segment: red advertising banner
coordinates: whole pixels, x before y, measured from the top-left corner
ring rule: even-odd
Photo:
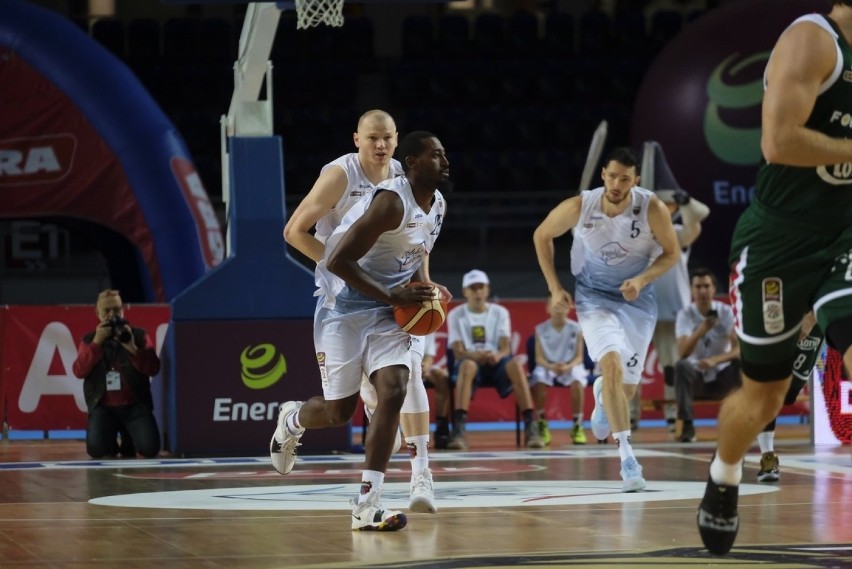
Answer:
[[[319,394],[320,388],[312,341],[310,321],[287,323],[228,322],[187,327],[193,333],[179,346],[199,354],[181,360],[182,372],[175,391],[186,395],[170,402],[183,410],[174,417],[181,424],[175,425],[189,443],[187,452],[231,451],[242,445],[239,441],[255,437],[266,438],[275,417],[267,421],[265,404],[263,421],[248,421],[250,434],[242,431],[242,420],[221,421],[218,415],[234,412],[253,390],[237,381],[233,394],[230,387],[219,392],[211,389],[225,370],[241,361],[242,351],[256,339],[257,346],[269,342],[269,338],[287,339],[279,348],[285,352],[290,374],[267,393],[270,402]],[[86,413],[81,380],[74,377],[71,370],[80,339],[97,325],[94,306],[0,306],[0,411],[5,407],[9,428],[17,430],[85,429]],[[544,300],[509,300],[499,302],[510,310],[513,330],[512,345],[516,357],[526,360],[525,345],[536,324],[547,319]],[[132,324],[147,329],[160,352],[169,322],[169,307],[165,305],[126,306],[125,314]],[[478,393],[470,410],[470,421],[515,421],[514,398],[500,400],[490,388]],[[643,399],[662,399],[662,375],[652,346],[643,375]],[[548,402],[548,416],[557,420],[570,418],[569,390],[553,390]],[[843,392],[841,397],[826,397],[829,403],[823,403],[821,392],[812,404],[817,412],[817,428],[829,404],[839,407],[838,416],[852,415],[848,394]],[[444,326],[437,334],[438,352],[436,363],[445,366],[446,330]],[[213,422],[200,432],[182,419],[189,416],[202,425],[212,416]],[[338,443],[338,433],[329,430],[330,440],[314,440],[318,447]],[[221,445],[229,449],[207,447],[209,432],[216,432]],[[194,417],[200,401],[209,396],[211,401],[201,406],[203,417]],[[166,410],[167,402],[156,400],[158,418]],[[208,327],[216,330],[206,342],[198,342]],[[157,376],[154,387],[155,398],[165,380]],[[588,391],[585,413],[588,418],[593,402]],[[661,412],[645,413],[644,418],[661,418]],[[840,381],[836,383],[848,391],[849,381]],[[241,376],[239,368],[233,373],[223,373],[228,377]],[[222,407],[226,398],[235,409]],[[354,424],[360,425],[361,414],[356,414]],[[199,377],[200,385],[188,378]],[[831,442],[852,442],[835,438]]]
[[[818,445],[827,445],[848,444],[852,443],[852,383],[844,372],[842,355],[837,351],[831,348],[824,348],[824,358],[818,362],[814,380],[814,388],[811,392],[813,398],[811,402],[814,425],[814,443]]]
[[[19,430],[44,430],[85,429],[87,422],[82,380],[73,376],[72,367],[80,340],[98,325],[94,306],[4,306],[2,310],[2,333],[0,337],[1,366],[0,379],[9,429]],[[159,352],[169,321],[169,307],[164,305],[125,306],[125,317],[135,326],[144,328],[154,340]]]

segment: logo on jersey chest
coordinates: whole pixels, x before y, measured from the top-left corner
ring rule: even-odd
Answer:
[[[628,250],[617,242],[610,242],[600,248],[597,253],[599,257],[606,265],[611,266],[621,264],[628,255]]]

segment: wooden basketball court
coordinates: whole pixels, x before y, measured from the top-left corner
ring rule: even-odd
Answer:
[[[437,514],[410,514],[407,528],[393,533],[351,532],[347,500],[356,494],[362,455],[301,456],[292,475],[283,478],[272,470],[267,457],[235,458],[88,461],[82,441],[3,441],[0,446],[0,567],[7,568],[260,568],[333,566],[338,567],[481,567],[485,566],[598,567],[722,566],[852,567],[852,462],[847,448],[813,448],[808,442],[808,426],[781,425],[776,446],[781,460],[781,482],[772,485],[756,483],[758,451],[747,457],[740,502],[741,529],[735,549],[725,558],[712,557],[702,549],[694,522],[713,447],[713,428],[699,428],[698,444],[672,443],[662,427],[637,430],[633,440],[649,486],[644,493],[621,494],[615,445],[571,446],[567,430],[556,431],[550,450],[516,450],[512,431],[470,432],[471,451],[463,453],[436,452],[431,455],[439,509]],[[394,456],[383,501],[388,506],[406,508],[410,467],[406,455]]]

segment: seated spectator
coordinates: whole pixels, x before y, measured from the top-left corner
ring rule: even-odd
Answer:
[[[529,382],[535,406],[540,435],[545,446],[552,440],[545,414],[547,388],[557,384],[570,387],[571,391],[573,424],[571,435],[574,444],[586,444],[586,438],[583,426],[584,389],[588,381],[588,371],[584,364],[584,345],[582,333],[578,322],[568,319],[568,311],[558,309],[548,303],[548,312],[551,316],[549,320],[543,322],[535,326],[535,360],[528,363],[531,370]]]
[[[435,413],[436,427],[434,438],[434,449],[446,449],[450,438],[449,421],[450,407],[450,387],[449,376],[446,369],[434,364],[437,348],[435,333],[424,336],[424,354],[422,362],[422,376],[425,385],[435,389],[434,409]]]
[[[675,388],[679,419],[683,421],[682,433],[678,440],[682,442],[694,442],[696,438],[693,422],[693,399],[721,400],[732,390],[741,384],[739,369],[739,346],[734,327],[734,316],[731,307],[727,304],[714,300],[717,288],[716,278],[709,270],[701,268],[693,271],[691,275],[691,285],[692,303],[678,312],[676,326],[678,354],[681,359],[675,364]]]
[[[149,459],[158,455],[161,443],[160,433],[153,412],[153,401],[149,378],[159,372],[160,362],[151,339],[144,329],[132,327],[124,317],[122,301],[118,290],[104,290],[98,296],[96,312],[100,322],[95,331],[84,336],[78,348],[78,355],[71,368],[75,376],[83,379],[83,390],[88,409],[88,420],[86,436],[87,453],[93,458],[115,455],[119,450],[117,439],[122,432],[122,455],[138,452]],[[128,433],[131,439],[125,440],[123,433]]]
[[[518,406],[522,412],[525,428],[525,445],[531,448],[540,448],[544,446],[538,431],[538,424],[533,419],[532,398],[522,365],[513,357],[510,344],[511,326],[509,311],[504,307],[486,301],[490,293],[489,280],[484,271],[472,270],[463,276],[463,291],[466,303],[452,309],[448,315],[448,344],[453,351],[455,362],[451,373],[456,383],[456,407],[453,425],[453,434],[447,448],[463,450],[467,448],[465,429],[470,402],[475,386],[495,386],[502,399],[515,391]]]

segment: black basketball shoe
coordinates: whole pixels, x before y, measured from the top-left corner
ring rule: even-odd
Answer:
[[[726,555],[733,546],[737,534],[739,523],[737,510],[738,492],[738,486],[718,485],[708,478],[705,494],[699,507],[697,517],[697,522],[700,535],[705,546],[709,552],[715,555]]]

